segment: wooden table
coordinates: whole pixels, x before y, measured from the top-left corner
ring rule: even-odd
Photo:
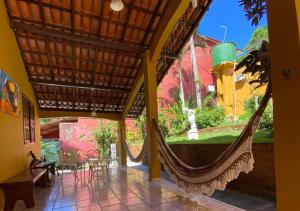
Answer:
[[[0,185],[4,190],[5,198],[5,204],[4,211],[9,211],[14,209],[15,202],[18,200],[22,200],[24,201],[27,208],[35,207],[33,191],[34,185],[35,184],[42,186],[47,186],[47,169],[43,168],[39,168],[37,169],[27,169],[14,176],[3,182]]]

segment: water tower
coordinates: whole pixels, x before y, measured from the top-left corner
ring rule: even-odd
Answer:
[[[223,42],[214,46],[211,50],[213,70],[217,77],[217,96],[218,104],[223,106],[227,115],[232,115],[236,114],[236,100],[235,91],[234,72],[236,56],[236,47],[235,43],[231,42]]]

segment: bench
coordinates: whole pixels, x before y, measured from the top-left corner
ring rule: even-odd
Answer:
[[[35,169],[27,169],[18,174],[14,176],[13,176],[0,184],[0,187],[2,187],[4,191],[5,197],[5,204],[4,211],[9,211],[14,209],[15,202],[19,200],[23,200],[27,208],[30,208],[35,206],[34,197],[33,192],[34,184],[39,185],[45,187],[48,185],[48,174],[47,169],[39,168]]]

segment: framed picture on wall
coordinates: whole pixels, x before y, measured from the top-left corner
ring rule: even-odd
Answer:
[[[18,86],[16,82],[10,77],[9,77],[7,73],[2,70],[0,70],[0,109],[1,111],[15,116],[19,116],[20,114],[20,91]]]

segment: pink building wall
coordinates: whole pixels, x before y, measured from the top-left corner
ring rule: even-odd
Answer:
[[[78,141],[79,139],[83,141],[84,140],[94,140],[94,138],[92,134],[93,130],[97,128],[99,123],[98,124],[98,119],[92,118],[82,118],[78,117],[78,122],[74,123],[60,123],[59,126],[59,132],[60,140],[63,141]]]
[[[215,80],[211,72],[212,68],[212,60],[210,51],[213,46],[219,42],[215,40],[207,37],[206,42],[207,46],[206,48],[196,47],[195,45],[195,49],[198,71],[202,86],[201,91],[202,96],[206,96],[207,92],[207,87],[210,85],[215,85]],[[162,81],[159,87],[158,95],[161,106],[166,106],[174,104],[176,99],[176,92],[179,92],[180,83],[179,80],[179,72],[178,70],[179,64],[178,60],[174,62]],[[188,44],[185,48],[187,49],[182,57],[181,68],[183,83],[184,94],[186,102],[190,97],[196,100],[196,89],[194,81],[194,75],[192,69],[192,64],[190,52]],[[194,41],[197,42],[197,36]]]
[[[88,154],[90,155],[97,156],[99,152],[96,152],[97,146],[96,140],[94,139],[93,134],[94,129],[98,128],[99,121],[98,119],[92,118],[82,118],[78,117],[78,122],[74,123],[60,123],[59,126],[59,134],[60,138],[61,148],[63,152],[71,152],[73,151],[79,154],[79,158],[83,160],[85,160],[86,159]]]

